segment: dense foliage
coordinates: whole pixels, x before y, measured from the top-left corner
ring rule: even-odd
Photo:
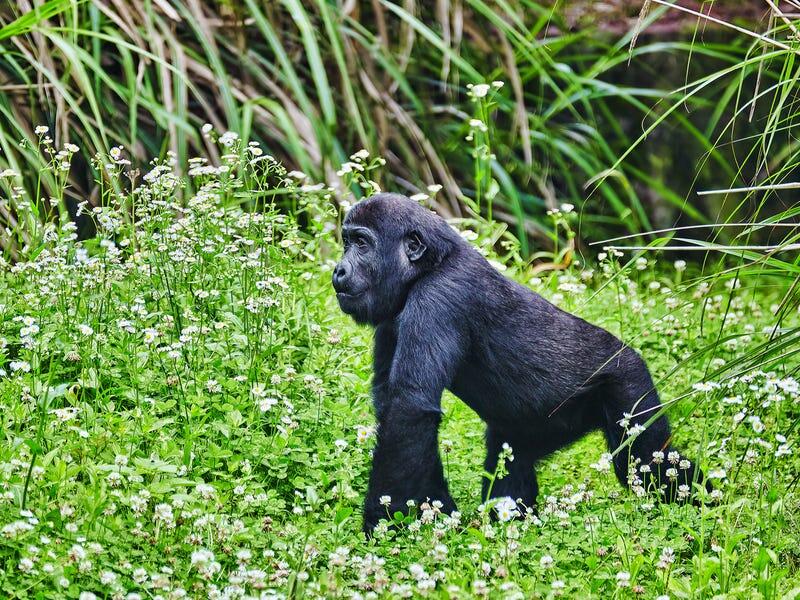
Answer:
[[[797,18],[769,1],[764,23],[699,15],[686,3],[610,4],[636,25],[599,36],[588,15],[531,0],[373,1],[222,0],[24,1],[0,5],[0,596],[18,598],[396,598],[800,598],[800,463],[796,436],[800,417],[800,233],[797,218]],[[483,425],[462,403],[446,393],[440,447],[458,512],[447,515],[433,502],[414,507],[416,519],[391,514],[372,540],[361,535],[361,507],[374,440],[369,386],[371,334],[339,313],[330,285],[341,218],[353,201],[382,187],[434,207],[499,269],[564,308],[608,329],[642,353],[651,368],[680,447],[697,460],[714,485],[698,505],[668,505],[618,486],[599,432],[542,462],[538,514],[503,499],[494,521],[480,497]],[[684,36],[663,41],[651,34],[674,16],[692,23]],[[606,247],[588,245],[613,231],[633,234]],[[662,457],[680,470],[681,457]]]
[[[102,158],[101,206],[80,206],[97,226],[97,237],[79,242],[69,218],[40,229],[34,217],[23,261],[4,265],[0,278],[0,492],[0,589],[8,597],[221,598],[256,597],[573,597],[772,598],[798,593],[798,458],[795,440],[800,397],[794,369],[768,341],[777,334],[771,313],[782,294],[764,279],[696,278],[682,261],[667,271],[646,258],[605,252],[598,263],[533,275],[510,238],[498,245],[501,229],[480,220],[459,223],[463,234],[491,256],[496,265],[561,305],[611,330],[642,352],[653,368],[680,442],[713,478],[716,489],[702,506],[666,505],[619,488],[598,433],[546,461],[541,472],[542,506],[521,520],[491,522],[478,497],[483,443],[479,420],[453,398],[447,396],[441,446],[459,514],[441,515],[435,505],[419,507],[419,520],[407,520],[367,541],[360,532],[360,508],[373,440],[369,395],[369,334],[338,314],[328,280],[340,207],[325,186],[301,184],[255,144],[243,144],[236,134],[205,131],[223,158],[217,166],[195,158],[182,179],[174,160],[154,161],[129,192],[118,192],[131,169],[121,148]],[[309,230],[272,208],[271,192],[287,192]],[[348,164],[363,184],[379,164],[360,152]],[[575,213],[568,205],[552,214],[559,227],[570,228]],[[797,314],[791,313],[780,327],[796,327]]]
[[[738,198],[686,198],[699,185],[726,188],[779,177],[775,172],[796,163],[796,150],[785,132],[794,120],[787,85],[797,77],[792,52],[769,46],[750,48],[746,36],[720,36],[718,24],[694,22],[686,33],[668,40],[648,36],[648,24],[661,25],[665,9],[653,4],[631,50],[632,31],[614,37],[584,25],[572,27],[561,6],[531,0],[439,2],[253,0],[200,2],[81,2],[50,0],[36,10],[25,2],[0,6],[0,166],[19,170],[31,195],[42,165],[35,150],[34,124],[49,125],[57,142],[78,142],[80,168],[72,171],[64,210],[85,199],[94,204],[92,156],[123,143],[141,163],[172,150],[182,166],[195,154],[215,153],[197,132],[206,121],[256,141],[285,164],[337,187],[337,169],[360,147],[387,159],[382,185],[412,195],[435,183],[444,186],[435,204],[444,215],[464,215],[466,202],[481,195],[494,199],[494,218],[511,223],[524,249],[547,240],[546,210],[568,201],[580,210],[584,235],[616,229],[638,232],[670,224],[679,217],[702,221],[751,214],[752,206],[737,207]],[[503,81],[487,120],[470,100],[467,86]],[[491,146],[466,141],[473,117],[488,123]],[[48,175],[41,180],[43,197],[51,197],[59,182]],[[632,153],[628,151],[643,129],[659,125]],[[13,202],[9,214],[0,210],[0,224],[14,216]],[[694,28],[704,43],[692,43]]]

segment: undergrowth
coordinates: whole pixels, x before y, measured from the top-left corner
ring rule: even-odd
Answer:
[[[702,505],[669,505],[621,489],[611,472],[601,437],[596,433],[542,463],[540,510],[520,520],[491,522],[479,501],[483,437],[478,418],[447,395],[440,444],[458,513],[443,516],[435,506],[422,506],[421,517],[366,540],[361,533],[360,512],[373,439],[369,386],[369,333],[339,314],[329,283],[342,207],[335,192],[286,171],[257,145],[207,130],[221,161],[157,161],[137,175],[121,148],[98,158],[98,207],[79,206],[96,227],[97,236],[80,241],[68,216],[43,224],[31,202],[17,202],[20,218],[13,235],[19,259],[0,271],[0,537],[0,586],[7,597],[73,598],[406,597],[780,598],[799,594],[797,425],[800,399],[794,364],[767,342],[782,339],[773,322],[785,285],[766,277],[705,279],[681,261],[668,268],[650,258],[604,252],[595,265],[574,261],[566,270],[532,273],[513,238],[495,224],[475,218],[454,224],[500,268],[563,307],[609,329],[643,353],[653,371],[680,443],[714,480],[713,501]],[[359,152],[350,159],[349,175],[369,193],[378,162]],[[556,226],[569,229],[574,213],[568,205],[551,213]],[[277,195],[296,206],[296,219],[273,209]],[[783,316],[783,331],[797,326],[797,313]],[[40,131],[40,150],[50,143]]]

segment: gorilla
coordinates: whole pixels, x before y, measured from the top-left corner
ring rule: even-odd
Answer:
[[[534,510],[538,489],[534,463],[595,429],[603,429],[610,451],[619,450],[612,459],[615,474],[623,485],[660,494],[667,502],[688,497],[691,484],[702,479],[702,473],[670,447],[671,432],[643,358],[610,333],[560,309],[527,288],[503,276],[441,218],[404,195],[381,193],[359,202],[347,213],[342,229],[344,256],[334,269],[332,281],[340,308],[357,322],[375,327],[373,399],[378,424],[372,466],[364,508],[364,531],[371,532],[381,518],[398,511],[407,512],[407,501],[440,500],[443,512],[455,511],[438,452],[438,428],[441,417],[441,395],[446,388],[468,405],[486,422],[486,473],[494,473],[504,444],[512,447],[514,459],[506,464],[507,475],[491,483],[484,474],[483,499],[509,497]]]

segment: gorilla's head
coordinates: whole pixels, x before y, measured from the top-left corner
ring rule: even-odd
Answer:
[[[409,290],[420,277],[437,268],[457,243],[458,236],[440,217],[403,195],[382,193],[359,202],[347,213],[342,230],[344,255],[333,271],[333,283],[341,309],[360,323],[375,325],[395,317],[403,309]]]

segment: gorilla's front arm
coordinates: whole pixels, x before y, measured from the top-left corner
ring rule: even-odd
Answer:
[[[452,377],[461,347],[456,329],[431,313],[423,314],[410,302],[397,320],[376,328],[374,362],[373,397],[377,418],[377,440],[365,505],[364,531],[371,531],[380,519],[399,510],[407,512],[407,500],[413,500],[418,505],[428,499],[442,501],[445,513],[453,512],[455,506],[447,487],[438,450],[438,430],[441,418],[441,396]],[[392,500],[388,505],[380,501],[386,495]]]

